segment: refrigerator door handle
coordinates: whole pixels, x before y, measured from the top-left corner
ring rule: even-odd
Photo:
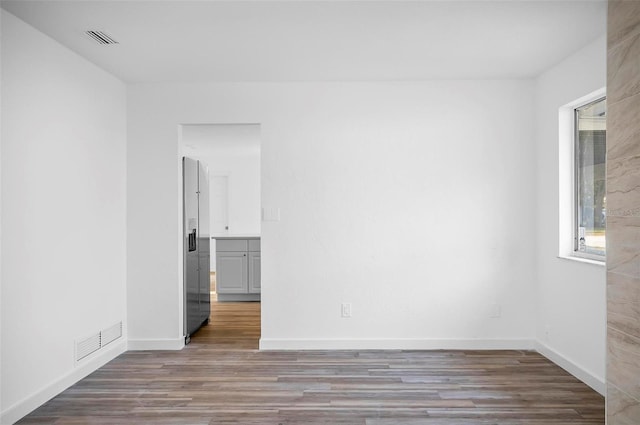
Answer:
[[[197,238],[196,235],[197,231],[196,229],[192,229],[188,236],[188,250],[189,252],[196,251],[197,247],[196,246],[196,242]]]

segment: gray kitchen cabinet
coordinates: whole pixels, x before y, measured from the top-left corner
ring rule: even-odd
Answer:
[[[228,238],[216,238],[216,282],[219,301],[260,301],[261,279],[260,266],[260,240],[256,238]]]
[[[261,289],[261,259],[260,252],[249,252],[248,262],[249,280],[249,292],[254,293],[260,293]]]
[[[217,252],[216,265],[216,276],[217,292],[227,294],[246,294],[248,286],[248,258],[246,252]]]

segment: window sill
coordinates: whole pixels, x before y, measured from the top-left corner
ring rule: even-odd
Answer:
[[[597,260],[586,258],[570,255],[559,255],[557,258],[568,260],[595,265],[600,266],[605,266],[607,261],[603,260]]]

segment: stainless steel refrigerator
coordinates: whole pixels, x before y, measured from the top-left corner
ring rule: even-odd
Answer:
[[[208,170],[200,161],[185,157],[183,157],[183,201],[184,223],[184,329],[185,343],[189,343],[191,335],[203,325],[208,323],[210,312],[210,239],[209,216],[209,191]]]

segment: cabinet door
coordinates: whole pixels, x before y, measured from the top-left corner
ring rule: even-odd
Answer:
[[[248,260],[246,252],[217,252],[216,265],[216,274],[217,292],[224,294],[246,294],[248,291]]]
[[[260,252],[249,252],[249,293],[261,293],[261,259]]]

